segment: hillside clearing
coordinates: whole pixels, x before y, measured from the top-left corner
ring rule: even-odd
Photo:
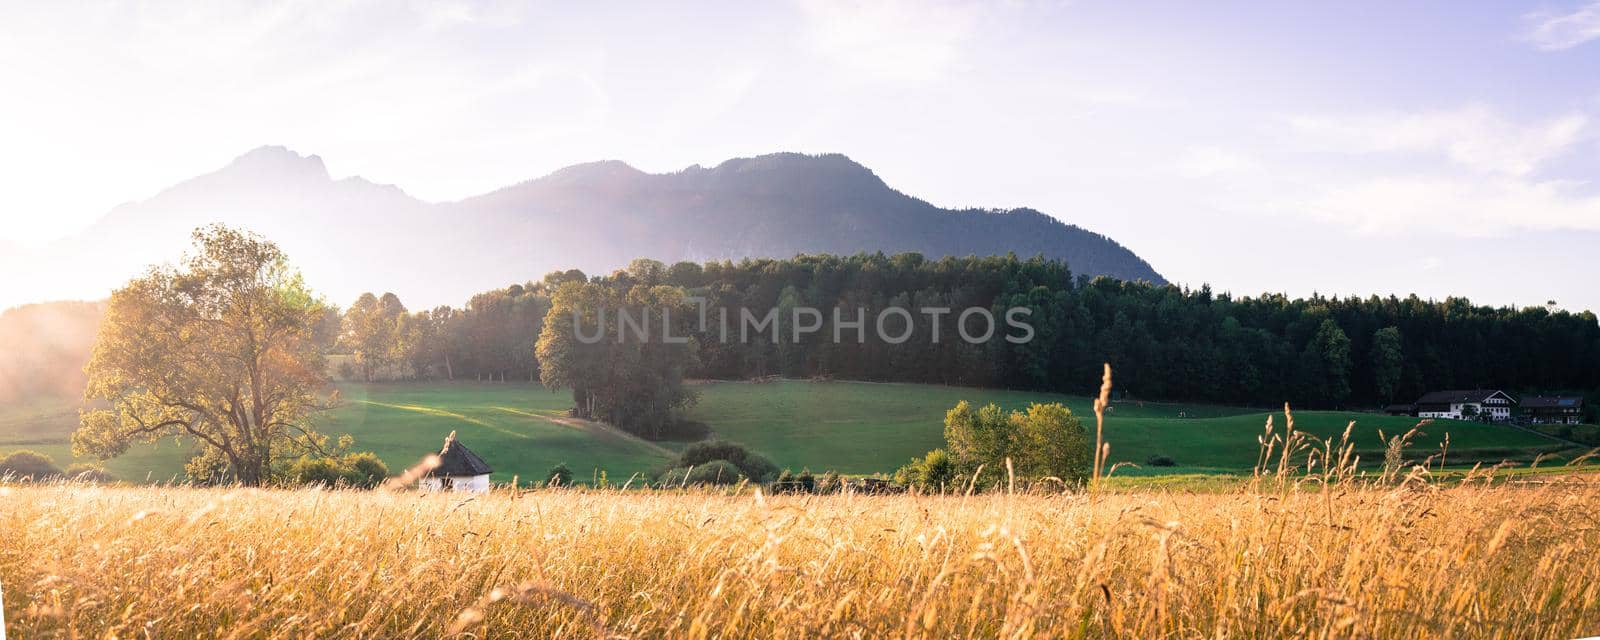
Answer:
[[[682,443],[646,441],[603,424],[569,418],[570,394],[525,384],[434,383],[362,385],[340,384],[344,405],[330,415],[324,433],[353,435],[358,450],[372,450],[398,471],[438,448],[445,435],[454,430],[496,469],[495,482],[539,478],[556,464],[567,463],[581,483],[593,480],[601,469],[616,483],[661,466]],[[960,400],[1020,409],[1032,402],[1063,402],[1079,416],[1089,416],[1089,398],[1056,394],[929,385],[782,380],[766,382],[707,382],[694,385],[702,397],[686,418],[706,423],[717,437],[743,443],[768,455],[782,467],[858,474],[889,473],[912,457],[942,445],[943,414]],[[1173,458],[1177,467],[1122,469],[1120,475],[1233,473],[1251,468],[1256,458],[1255,440],[1269,414],[1258,409],[1129,401],[1114,404],[1106,430],[1113,460],[1143,464],[1154,454]],[[1509,427],[1461,422],[1438,422],[1414,438],[1410,453],[1418,457],[1436,453],[1448,432],[1451,463],[1527,461],[1539,454],[1566,448],[1561,442]],[[68,440],[76,422],[76,406],[69,401],[39,401],[0,413],[0,452],[27,447],[50,455],[64,466],[72,461]],[[1408,431],[1416,419],[1355,413],[1296,411],[1297,427],[1321,438],[1338,436],[1352,419],[1358,423],[1351,437],[1366,460],[1381,458],[1380,432],[1390,436]],[[190,448],[168,440],[136,447],[105,465],[120,478],[134,481],[179,479]]]
[[[858,474],[884,471],[942,445],[944,412],[963,399],[980,405],[992,402],[1008,409],[1021,409],[1031,402],[1061,402],[1092,426],[1091,399],[1080,396],[928,385],[785,381],[761,383],[722,382],[699,385],[703,397],[688,415],[710,425],[717,435],[768,453],[781,466]],[[1153,454],[1171,457],[1187,471],[1247,470],[1256,463],[1256,439],[1270,414],[1262,410],[1187,404],[1120,402],[1109,412],[1105,439],[1111,443],[1111,462],[1127,461],[1142,465]],[[1448,433],[1457,462],[1531,458],[1534,454],[1567,448],[1562,442],[1503,426],[1440,420],[1414,438],[1410,452],[1436,453]],[[1338,437],[1353,420],[1352,440],[1363,453],[1382,450],[1380,435],[1401,435],[1417,424],[1417,419],[1364,413],[1296,411],[1296,427],[1320,438]]]

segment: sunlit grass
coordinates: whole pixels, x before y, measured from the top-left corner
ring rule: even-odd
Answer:
[[[570,395],[527,384],[436,383],[340,385],[344,403],[321,427],[327,435],[353,435],[357,449],[373,451],[395,468],[436,449],[452,429],[496,469],[496,482],[539,476],[563,462],[585,483],[604,469],[613,478],[660,468],[682,442],[645,442],[597,425],[569,420]],[[708,424],[716,437],[742,443],[773,458],[781,467],[856,474],[889,473],[911,459],[943,445],[943,413],[962,400],[1023,410],[1031,402],[1063,402],[1085,421],[1093,420],[1090,397],[931,385],[788,381],[760,384],[725,382],[694,385],[703,396],[687,417]],[[1112,445],[1108,464],[1131,462],[1146,466],[1118,473],[1246,473],[1255,460],[1254,437],[1267,414],[1258,409],[1129,401],[1109,406],[1104,436]],[[1440,421],[1415,438],[1415,448],[1436,449],[1446,433],[1451,436],[1451,464],[1516,460],[1523,463],[1567,445],[1506,426]],[[61,465],[92,460],[72,458],[68,437],[77,424],[75,403],[63,401],[24,411],[0,406],[0,455],[22,447],[48,453]],[[1417,422],[1411,418],[1343,412],[1299,412],[1300,428],[1321,437],[1338,436],[1352,419],[1358,422],[1351,436],[1367,461],[1381,456],[1380,432],[1403,432]],[[165,440],[157,446],[139,445],[105,465],[123,480],[164,482],[179,476],[194,446]],[[1182,468],[1149,467],[1145,462],[1155,455],[1170,457]]]
[[[563,637],[1256,637],[1579,637],[1600,632],[1600,533],[1593,516],[1600,489],[1590,476],[1570,475],[1541,485],[1412,482],[1402,487],[1347,481],[1332,485],[1240,486],[1208,494],[1147,489],[1098,494],[942,496],[756,496],[750,487],[728,494],[551,490],[475,497],[349,492],[7,485],[0,493],[0,578],[13,637]]]

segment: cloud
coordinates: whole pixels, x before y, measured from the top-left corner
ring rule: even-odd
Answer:
[[[1240,140],[1226,147],[1195,147],[1180,155],[1175,167],[1180,176],[1207,180],[1191,184],[1190,200],[1214,199],[1219,210],[1272,217],[1287,215],[1340,225],[1355,233],[1376,236],[1415,236],[1449,243],[1449,238],[1489,238],[1517,231],[1600,231],[1600,194],[1593,183],[1565,178],[1577,165],[1592,166],[1592,159],[1581,153],[1593,138],[1587,113],[1519,120],[1477,105],[1448,110],[1347,115],[1300,115],[1283,118],[1288,130],[1267,128],[1272,141],[1250,147]]]
[[[1239,152],[1219,147],[1197,147],[1189,149],[1173,166],[1180,175],[1190,178],[1204,178],[1229,174],[1236,174],[1257,171],[1263,167],[1253,157]]]
[[[1529,181],[1511,178],[1485,180],[1472,177],[1445,176],[1441,177],[1375,178],[1331,186],[1298,207],[1321,219],[1345,224],[1362,233],[1385,235],[1402,232],[1425,234],[1421,237],[1456,236],[1488,238],[1504,234],[1508,229],[1600,231],[1600,197],[1582,195],[1576,191],[1577,184],[1566,181]]]
[[[425,28],[438,29],[465,26],[488,26],[498,28],[512,27],[522,22],[527,8],[522,3],[505,0],[484,1],[480,0],[414,0],[409,8],[417,14]]]
[[[1449,111],[1345,117],[1309,116],[1289,117],[1288,122],[1302,143],[1318,150],[1351,153],[1388,153],[1441,154],[1452,163],[1480,173],[1510,176],[1525,176],[1533,173],[1545,162],[1562,154],[1584,139],[1588,122],[1586,115],[1574,113],[1531,124],[1521,124],[1510,121],[1481,106]]]
[[[855,2],[848,0],[801,0],[799,4],[807,24],[805,34],[811,48],[841,66],[869,79],[925,82],[939,78],[958,65],[963,47],[975,34],[983,5],[979,3],[915,2],[904,0],[887,0],[880,2]]]
[[[1583,6],[1572,12],[1563,14],[1537,13],[1526,15],[1525,19],[1531,25],[1524,35],[1524,39],[1534,44],[1538,49],[1549,51],[1569,49],[1600,38],[1600,0]]]

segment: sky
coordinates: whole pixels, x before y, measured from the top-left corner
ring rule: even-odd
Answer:
[[[267,143],[322,156],[334,177],[359,175],[434,202],[460,199],[586,161],[617,159],[654,173],[776,151],[841,152],[871,168],[891,186],[944,207],[1030,207],[1112,237],[1134,250],[1173,282],[1237,293],[1466,295],[1480,302],[1600,310],[1596,257],[1600,235],[1600,1],[1295,3],[995,2],[557,3],[340,0],[0,3],[0,244],[38,248],[85,227],[118,203],[139,200]]]

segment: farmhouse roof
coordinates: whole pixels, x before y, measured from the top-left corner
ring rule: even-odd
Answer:
[[[456,434],[453,430],[445,440],[443,447],[439,452],[440,464],[428,473],[427,477],[466,476],[474,476],[492,473],[492,469],[476,454],[459,442],[456,438]]]
[[[1520,404],[1523,408],[1534,409],[1557,409],[1582,408],[1584,404],[1583,398],[1575,396],[1531,396],[1523,399]]]
[[[1473,390],[1450,390],[1429,392],[1417,400],[1416,405],[1434,405],[1460,403],[1475,403],[1484,401],[1496,395],[1502,396],[1514,401],[1510,396],[1502,391],[1489,389],[1477,389]]]

